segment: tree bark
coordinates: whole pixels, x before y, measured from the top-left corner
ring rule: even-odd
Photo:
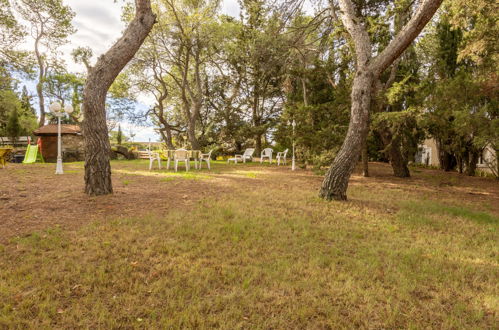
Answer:
[[[135,16],[124,32],[122,37],[103,55],[99,58],[95,66],[90,68],[83,93],[83,107],[84,111],[83,132],[85,143],[85,192],[89,195],[105,195],[113,192],[111,177],[110,154],[110,145],[106,120],[105,104],[107,92],[116,77],[136,53],[151,30],[155,22],[155,16],[151,8],[150,0],[135,0],[136,10]]]
[[[200,145],[195,133],[195,124],[196,118],[195,120],[194,118],[190,120],[188,126],[188,130],[187,130],[189,141],[193,150],[200,150]]]
[[[346,193],[349,179],[358,160],[363,138],[368,127],[368,121],[374,82],[378,79],[382,72],[392,64],[414,40],[432,17],[443,0],[423,0],[415,14],[381,53],[372,59],[372,48],[370,39],[361,19],[357,16],[354,4],[351,0],[338,0],[341,11],[341,21],[352,38],[355,49],[357,71],[353,83],[351,97],[352,102],[350,123],[345,141],[325,176],[319,195],[326,200],[346,200]]]
[[[402,177],[400,178],[410,177],[410,172],[408,166],[408,161],[401,152],[399,143],[396,141],[392,141],[392,144],[389,150],[390,163],[392,167],[393,171],[395,177]]]
[[[325,177],[320,192],[320,196],[327,200],[346,200],[346,193],[349,179],[357,163],[362,144],[363,137],[368,129],[368,110],[370,106],[372,87],[374,78],[371,72],[363,70],[358,70],[354,79],[351,94],[352,104],[350,122],[346,137],[342,146]]]
[[[480,152],[474,150],[469,152],[468,161],[468,163],[466,167],[466,175],[471,176],[475,176],[477,165],[480,156]]]
[[[43,91],[43,82],[45,78],[45,64],[40,53],[39,48],[39,43],[44,32],[43,25],[41,26],[41,32],[38,36],[35,41],[35,55],[38,63],[39,69],[38,81],[36,87],[39,103],[39,109],[40,113],[39,122],[38,126],[41,127],[45,125],[45,107]]]

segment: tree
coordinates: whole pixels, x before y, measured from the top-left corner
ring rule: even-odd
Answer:
[[[16,0],[16,9],[20,16],[30,25],[29,29],[34,42],[34,52],[38,67],[38,78],[36,87],[38,96],[40,116],[39,119],[39,126],[43,126],[45,122],[45,105],[43,89],[43,84],[46,77],[51,60],[47,54],[47,50],[51,53],[55,52],[56,48],[65,42],[68,36],[75,32],[71,22],[75,14],[70,7],[63,4],[62,0]]]
[[[119,124],[117,133],[116,138],[117,144],[120,145],[122,144],[123,134],[121,128],[121,124],[120,126]]]
[[[21,127],[19,119],[19,116],[17,107],[14,107],[11,112],[9,116],[6,128],[6,131],[9,137],[11,137],[13,141],[16,141],[17,139],[20,135],[21,131]]]
[[[85,118],[83,122],[83,133],[85,141],[85,192],[89,195],[105,195],[113,192],[111,177],[110,154],[110,145],[106,120],[106,95],[114,80],[136,53],[153,27],[156,17],[152,10],[150,0],[135,0],[135,17],[129,24],[120,39],[103,55],[99,58],[94,66],[89,68],[88,74],[83,93],[83,108]]]
[[[341,19],[353,42],[356,59],[356,71],[352,86],[351,99],[351,116],[347,135],[342,146],[325,177],[320,190],[320,196],[327,200],[346,200],[346,193],[348,182],[357,162],[368,128],[369,112],[373,95],[373,85],[376,79],[394,62],[419,34],[440,6],[442,0],[423,0],[413,16],[409,21],[381,52],[374,56],[371,41],[362,18],[351,0],[338,0],[341,13]]]

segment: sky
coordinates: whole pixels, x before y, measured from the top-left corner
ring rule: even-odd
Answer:
[[[73,25],[78,31],[69,37],[68,43],[63,46],[59,49],[66,64],[69,72],[86,72],[83,65],[75,63],[70,55],[73,49],[80,47],[91,47],[93,54],[92,63],[95,63],[96,59],[114,44],[115,41],[120,37],[125,26],[121,20],[121,9],[124,2],[111,0],[64,0],[65,4],[70,6],[76,14],[73,20]],[[131,131],[135,134],[134,141],[143,142],[160,140],[159,135],[154,131],[154,127],[139,126],[128,123],[122,123],[121,125],[126,135]],[[234,16],[239,16],[239,6],[236,0],[223,0],[222,7],[222,12]],[[137,107],[146,108],[150,105],[147,98],[139,99],[140,103]],[[35,82],[26,82],[27,87],[35,94]]]

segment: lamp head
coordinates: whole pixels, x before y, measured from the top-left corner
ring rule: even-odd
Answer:
[[[68,105],[65,105],[64,110],[67,114],[71,114],[74,110],[72,106],[70,104],[66,104]]]
[[[62,108],[61,104],[58,102],[53,102],[49,107],[49,108],[52,113],[57,115],[58,114],[61,112]]]

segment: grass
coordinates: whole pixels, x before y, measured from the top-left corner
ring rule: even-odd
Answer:
[[[167,183],[171,179],[219,180],[218,175],[233,174],[256,184],[236,190],[220,198],[205,198],[186,209],[178,208],[163,215],[121,219],[102,219],[71,233],[57,227],[16,239],[0,248],[0,327],[11,328],[254,328],[258,329],[407,328],[495,328],[499,310],[498,217],[477,204],[463,205],[457,200],[432,200],[416,189],[405,191],[401,185],[375,190],[359,184],[350,188],[350,202],[325,202],[317,198],[316,186],[309,181],[282,186],[283,177],[267,172],[267,167],[250,166],[245,168],[228,167],[214,176],[206,172],[173,173],[154,172],[158,179]],[[138,170],[114,170],[127,175],[144,175]]]

